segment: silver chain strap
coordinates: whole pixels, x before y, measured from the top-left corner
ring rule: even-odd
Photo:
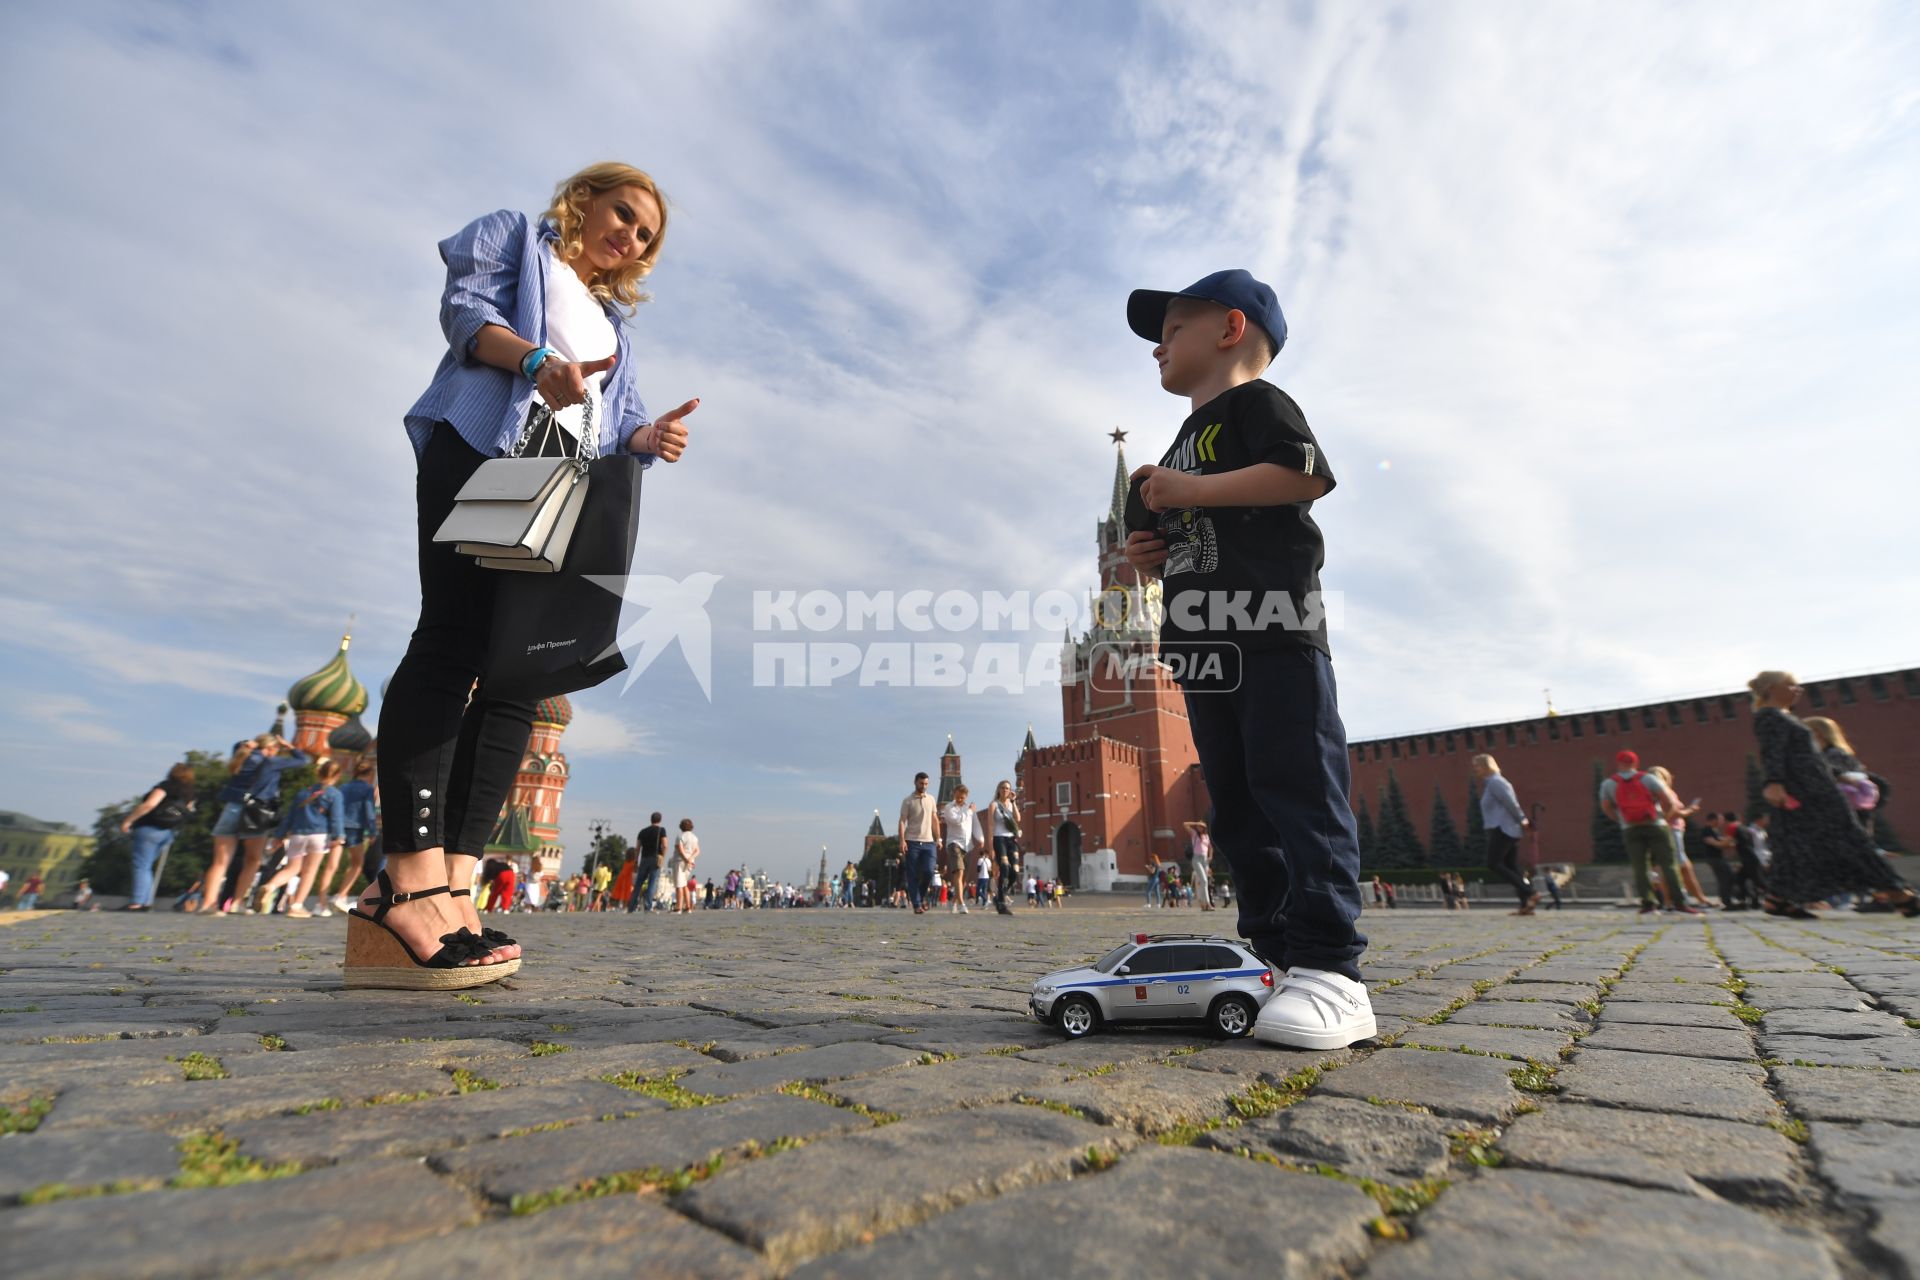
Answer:
[[[573,461],[578,470],[585,471],[588,463],[599,456],[597,434],[594,424],[594,398],[589,394],[582,402],[582,424]],[[511,449],[505,456],[511,458],[520,458],[536,432],[550,425],[557,427],[554,411],[542,400],[536,397],[530,409],[525,427]]]

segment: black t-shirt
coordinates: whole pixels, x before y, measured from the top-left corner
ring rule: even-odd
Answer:
[[[658,825],[650,825],[639,833],[638,843],[641,860],[658,861],[661,857],[666,835],[665,829]]]
[[[160,803],[131,825],[171,829],[184,821],[197,793],[194,780],[177,781],[170,777],[157,783],[148,793],[157,788],[164,793]]]
[[[1329,651],[1319,577],[1324,558],[1323,538],[1306,501],[1287,505],[1174,509],[1159,513],[1155,521],[1170,550],[1163,568],[1162,655],[1193,660],[1209,646],[1229,642],[1249,652],[1306,647]],[[1159,465],[1192,474],[1213,475],[1267,462],[1326,480],[1330,492],[1335,480],[1297,403],[1270,382],[1256,380],[1234,387],[1190,414]]]

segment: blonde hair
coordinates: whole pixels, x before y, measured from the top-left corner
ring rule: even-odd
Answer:
[[[1761,672],[1747,683],[1753,705],[1758,706],[1772,688],[1782,684],[1790,684],[1794,682],[1793,676],[1785,671],[1769,670]]]
[[[1653,765],[1648,771],[1658,777],[1660,781],[1671,789],[1673,782],[1672,775],[1666,767],[1659,765]]]
[[[638,287],[656,263],[667,227],[667,201],[649,174],[635,167],[619,162],[601,162],[585,168],[559,183],[543,219],[553,224],[558,234],[558,252],[562,261],[570,261],[585,252],[581,237],[588,203],[595,197],[619,187],[634,186],[651,195],[659,206],[661,222],[656,233],[643,247],[638,261],[615,272],[596,276],[587,287],[595,298],[630,310],[649,297]]]
[[[1486,767],[1490,772],[1498,774],[1500,771],[1496,758],[1489,753],[1479,753],[1472,757],[1470,764]]]
[[[1803,722],[1818,740],[1824,739],[1822,746],[1836,746],[1850,755],[1857,755],[1839,724],[1828,717],[1806,717]]]

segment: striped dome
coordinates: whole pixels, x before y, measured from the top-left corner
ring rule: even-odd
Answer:
[[[535,708],[533,719],[535,723],[548,723],[564,727],[570,723],[574,713],[569,699],[564,695],[557,695],[540,701]]]
[[[351,716],[331,732],[326,742],[330,751],[345,753],[363,753],[373,744],[373,736],[356,714]]]
[[[295,712],[326,712],[350,716],[355,716],[366,710],[369,701],[366,689],[353,675],[348,666],[347,655],[351,634],[343,636],[338,652],[324,667],[294,684],[288,691],[288,701]]]

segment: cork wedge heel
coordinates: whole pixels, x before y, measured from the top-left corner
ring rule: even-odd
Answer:
[[[465,928],[442,936],[440,949],[423,961],[383,919],[389,910],[406,902],[449,892],[446,886],[410,893],[395,893],[384,870],[378,877],[379,898],[374,901],[371,914],[357,907],[349,911],[344,982],[348,989],[458,990],[495,982],[519,970],[519,958],[492,964],[471,964],[467,961],[484,957],[493,949]]]

